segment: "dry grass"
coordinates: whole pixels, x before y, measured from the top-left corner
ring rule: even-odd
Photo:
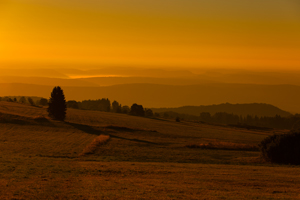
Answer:
[[[258,145],[253,145],[237,143],[227,142],[218,141],[214,142],[205,143],[197,144],[190,144],[186,145],[186,147],[191,148],[211,149],[228,150],[246,151],[258,151],[259,149]]]
[[[45,116],[41,115],[39,116],[32,117],[34,118],[32,119],[38,122],[48,122],[48,120]]]
[[[34,159],[14,158],[5,158],[6,162],[0,159],[0,199],[8,200],[17,199],[43,199],[52,200],[57,199],[61,200],[70,199],[74,200],[101,199],[205,199],[209,200],[220,199],[229,199],[233,200],[248,199],[299,199],[299,191],[300,179],[299,168],[280,166],[271,166],[221,165],[178,163],[107,162],[82,161],[58,158],[42,158],[38,157]],[[20,165],[20,159],[22,159],[22,165]]]
[[[157,132],[156,130],[140,129],[137,128],[135,129],[129,127],[117,126],[113,125],[109,125],[104,128],[120,131],[127,132],[143,131],[156,132]]]
[[[66,122],[54,121],[49,118],[47,123],[40,122],[36,116],[47,116],[46,109],[15,103],[0,102],[0,112],[4,121],[0,123],[0,199],[101,199],[298,199],[300,192],[299,188],[300,182],[299,167],[271,165],[264,163],[255,163],[251,161],[260,155],[257,151],[243,151],[242,145],[256,145],[265,137],[274,133],[208,125],[182,121],[178,123],[171,121],[158,120],[113,113],[68,109]],[[209,143],[217,145],[219,149],[185,148],[185,144],[207,144]],[[227,151],[228,146],[232,149],[238,145],[238,150],[232,151]],[[77,157],[81,153],[86,152],[85,156]]]
[[[81,154],[78,155],[81,156],[88,154],[93,154],[99,146],[103,145],[108,142],[108,141],[110,138],[110,136],[106,135],[100,135],[94,139],[92,143],[87,146],[86,147]]]

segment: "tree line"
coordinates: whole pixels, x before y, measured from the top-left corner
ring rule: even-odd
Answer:
[[[208,112],[203,112],[198,116],[178,113],[170,111],[169,112],[155,113],[154,115],[158,117],[162,117],[172,119],[178,118],[182,120],[196,121],[200,122],[211,123],[216,124],[231,125],[242,127],[251,128],[260,127],[284,129],[295,129],[300,128],[300,114],[291,115],[288,117],[281,117],[280,115],[276,115],[272,117],[268,117],[264,116],[261,117],[249,115],[243,117],[243,116],[230,113],[222,112],[217,112],[213,115]]]
[[[0,101],[14,102],[25,103],[25,104],[27,103],[33,106],[44,106],[48,105],[48,100],[46,98],[32,97],[27,97],[23,96],[17,97],[10,97],[4,96],[6,97],[0,97]]]
[[[50,99],[49,100],[45,98],[40,98],[35,101],[31,97],[27,97],[22,96],[17,98],[18,97],[0,97],[0,101],[17,102],[27,104],[34,106],[49,106],[47,109],[50,117],[63,121],[65,119],[67,107],[68,108],[87,110],[94,110],[99,111],[120,113],[134,115],[136,116],[153,117],[153,113],[151,109],[143,108],[143,106],[135,103],[130,107],[128,106],[122,106],[119,102],[115,101],[111,102],[108,98],[104,98],[95,100],[88,100],[78,101],[72,100],[66,101],[63,91],[59,86],[53,88]]]
[[[70,100],[66,102],[67,109],[68,108],[80,109],[85,110],[94,110],[108,112],[121,113],[134,115],[139,116],[153,117],[153,113],[151,109],[143,108],[143,106],[135,103],[130,107],[126,105],[124,106],[118,102],[116,100],[111,103],[111,101],[107,98],[101,98],[103,99],[91,100],[86,100],[80,101]]]
[[[3,100],[13,102],[28,103],[33,106],[49,106],[48,108],[49,116],[59,120],[64,120],[65,118],[67,108],[81,109],[86,110],[94,110],[108,112],[123,113],[137,116],[154,117],[160,117],[174,119],[178,122],[181,120],[187,120],[218,124],[233,125],[243,127],[263,127],[285,129],[296,129],[300,128],[300,114],[292,115],[288,117],[282,117],[279,115],[272,117],[261,117],[249,115],[244,116],[222,112],[217,112],[212,115],[208,112],[202,112],[199,116],[177,113],[172,111],[159,113],[155,113],[150,109],[144,109],[142,105],[134,103],[131,107],[127,106],[122,106],[119,102],[115,101],[111,102],[108,98],[104,98],[95,100],[88,100],[78,101],[72,100],[66,101],[62,89],[58,86],[52,90],[50,99],[41,98],[35,101],[30,97],[18,97],[20,99],[8,97],[0,97],[0,100]]]
[[[124,113],[139,116],[153,117],[153,113],[152,110],[148,109],[144,109],[142,105],[139,105],[135,103],[134,103],[129,110],[129,106],[123,106],[116,101],[112,102],[112,105],[108,98],[104,98],[96,100],[86,100],[79,102],[72,100],[66,102],[65,97],[62,90],[58,85],[57,87],[55,87],[51,93],[51,96],[48,103],[49,107],[47,109],[49,116],[55,119],[59,120],[64,121],[64,120],[66,116],[66,112],[67,108],[79,109],[90,110],[94,110],[108,112]]]

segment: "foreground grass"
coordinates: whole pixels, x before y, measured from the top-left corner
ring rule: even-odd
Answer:
[[[69,109],[66,122],[54,121],[41,116],[47,116],[45,109],[13,103],[0,102],[0,199],[256,199],[295,199],[300,198],[300,191],[298,187],[300,180],[299,167],[272,165],[262,162],[259,157],[259,152],[238,149],[243,145],[256,145],[265,137],[274,133],[269,131],[254,131],[188,122],[177,123],[172,121],[166,121],[109,113],[75,110]],[[237,145],[237,149],[218,148],[214,149],[188,148],[188,144],[212,144]]]
[[[300,181],[299,168],[275,166],[247,166],[232,165],[163,163],[123,162],[91,162],[75,160],[68,160],[60,158],[44,158],[38,157],[33,159],[17,157],[13,159],[5,158],[4,162],[2,157],[0,165],[1,176],[0,177],[0,189],[1,187],[0,199],[295,199],[299,198],[299,187]]]
[[[101,146],[102,146],[107,143],[110,138],[110,136],[106,135],[100,135],[96,137],[91,144],[88,145],[79,156],[83,156],[88,154],[92,154],[95,153],[96,150]]]

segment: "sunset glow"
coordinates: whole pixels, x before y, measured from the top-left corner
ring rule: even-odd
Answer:
[[[201,1],[164,1],[164,3],[145,1],[141,2],[132,0],[124,2],[120,1],[109,2],[101,1],[46,1],[27,0],[29,1],[5,1],[0,4],[0,45],[0,62],[3,67],[12,63],[24,63],[22,67],[26,67],[26,63],[81,63],[125,66],[132,65],[136,66],[195,67],[199,68],[204,67],[272,69],[298,69],[300,65],[300,21],[299,4],[295,1],[255,1],[239,3],[216,1],[205,2]]]

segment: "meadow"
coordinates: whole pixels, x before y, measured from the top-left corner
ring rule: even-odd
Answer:
[[[95,111],[68,109],[65,122],[48,119],[46,108],[35,107],[18,103],[0,102],[0,199],[172,199],[300,199],[300,178],[299,167],[286,165],[276,165],[264,162],[260,157],[260,152],[254,148],[243,148],[257,145],[264,138],[275,133],[283,133],[287,130],[274,130],[268,131],[254,130],[184,121],[178,122],[162,119],[152,119],[121,114]]]

